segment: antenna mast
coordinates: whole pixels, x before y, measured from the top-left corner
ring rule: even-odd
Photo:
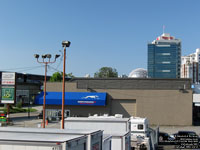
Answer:
[[[163,35],[165,32],[165,25],[163,25]]]

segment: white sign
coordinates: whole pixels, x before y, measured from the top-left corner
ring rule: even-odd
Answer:
[[[3,72],[2,75],[2,85],[15,85],[15,73],[7,73]]]
[[[4,104],[14,104],[14,101],[12,100],[1,100],[1,103]]]
[[[193,103],[200,103],[200,94],[193,94]]]

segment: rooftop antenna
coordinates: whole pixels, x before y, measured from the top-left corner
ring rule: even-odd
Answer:
[[[163,35],[165,32],[165,25],[163,25]]]

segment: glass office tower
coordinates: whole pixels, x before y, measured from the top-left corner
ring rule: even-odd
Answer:
[[[165,33],[164,33],[151,43],[148,44],[148,78],[180,78],[181,56],[181,41],[178,39],[176,39],[169,34]]]

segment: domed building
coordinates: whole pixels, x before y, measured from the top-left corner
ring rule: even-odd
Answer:
[[[147,70],[142,68],[139,68],[135,69],[130,72],[128,77],[131,78],[147,78]]]

